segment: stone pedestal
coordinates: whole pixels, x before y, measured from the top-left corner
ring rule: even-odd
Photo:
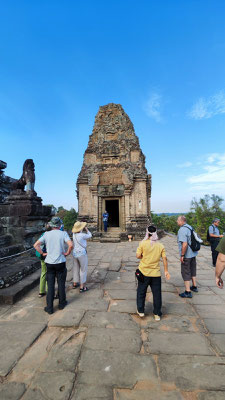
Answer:
[[[27,192],[17,189],[19,190],[12,191],[3,204],[0,204],[0,224],[3,229],[3,233],[12,236],[14,243],[19,244],[17,243],[23,244],[24,248],[27,248],[31,247],[44,230],[45,225],[51,215],[51,207],[45,206],[42,205],[42,199],[36,195],[35,191]]]

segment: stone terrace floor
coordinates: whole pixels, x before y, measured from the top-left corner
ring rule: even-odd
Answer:
[[[0,371],[1,381],[0,398],[4,400],[84,400],[88,399],[115,400],[193,400],[225,400],[225,290],[217,289],[214,282],[214,270],[211,264],[211,253],[209,248],[202,248],[197,259],[199,293],[193,295],[193,299],[182,299],[177,295],[184,288],[180,273],[180,265],[175,237],[167,236],[162,241],[166,247],[171,278],[168,284],[163,279],[163,319],[159,322],[154,322],[152,314],[152,295],[148,293],[145,319],[140,319],[136,314],[136,285],[134,277],[134,271],[137,265],[135,254],[138,242],[116,243],[90,243],[88,247],[89,259],[89,292],[80,294],[77,290],[70,289],[72,274],[72,255],[68,260],[68,276],[67,289],[68,305],[62,312],[57,309],[57,299],[55,303],[55,313],[50,316],[44,312],[45,298],[38,299],[38,287],[13,306],[0,306]]]

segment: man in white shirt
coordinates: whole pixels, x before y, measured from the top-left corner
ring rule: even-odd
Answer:
[[[66,256],[70,254],[73,248],[73,244],[69,237],[68,232],[59,230],[62,224],[61,218],[57,217],[53,217],[49,223],[49,225],[53,230],[44,233],[34,245],[34,247],[41,255],[46,256],[45,261],[47,268],[47,281],[48,285],[47,300],[47,305],[44,309],[47,313],[52,314],[53,312],[53,306],[55,286],[55,278],[57,278],[58,285],[59,301],[59,309],[63,309],[67,305],[66,298],[65,285],[67,272],[66,265]],[[44,254],[40,246],[45,244],[47,252]],[[65,253],[65,242],[68,246],[68,249]]]

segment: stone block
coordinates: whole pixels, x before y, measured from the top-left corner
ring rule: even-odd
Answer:
[[[220,356],[225,356],[225,334],[211,334],[209,338],[209,342],[210,341],[212,346]]]
[[[44,400],[46,397],[50,400],[69,400],[72,390],[75,378],[75,373],[69,372],[59,371],[61,372],[47,373],[49,372],[41,373],[37,373],[35,377],[34,381],[32,381],[30,395],[35,391],[39,391],[44,394]],[[33,397],[27,397],[27,400],[33,399]]]
[[[112,352],[100,350],[96,351],[89,349],[84,349],[82,353],[79,365],[78,383],[93,384],[97,382],[104,382],[105,386],[124,387],[131,388],[139,380],[143,380],[151,378],[152,383],[157,381],[157,372],[155,363],[152,357],[148,355],[148,356],[123,352]]]
[[[38,371],[50,373],[51,372],[69,371],[74,372],[77,365],[80,354],[83,341],[85,335],[85,331],[78,330],[70,333],[69,335],[65,334],[65,339],[60,341],[60,343],[56,342],[50,350],[48,355],[42,363]]]
[[[116,312],[105,312],[87,311],[84,316],[84,317],[81,322],[80,326],[92,327],[96,326],[97,327],[105,327],[132,330],[132,329],[137,330],[139,330],[139,326],[129,315]]]
[[[112,388],[105,386],[91,385],[81,384],[77,384],[75,387],[75,391],[72,397],[71,396],[71,400],[113,400],[113,392]]]
[[[1,321],[0,324],[1,335],[0,336],[0,353],[1,357],[0,362],[0,376],[5,376],[9,373],[12,368],[24,353],[27,348],[32,344],[43,331],[47,325],[44,323],[36,323],[12,321]]]
[[[220,318],[218,315],[218,318],[204,318],[204,323],[209,332],[212,333],[225,334],[225,320]]]
[[[5,400],[20,400],[26,389],[25,385],[23,383],[13,382],[7,382],[3,384],[1,384],[0,389],[0,399]]]
[[[136,292],[136,290],[123,290],[112,289],[108,290],[108,293],[111,298],[115,300],[121,300],[119,299],[130,300],[135,300],[137,295]]]
[[[114,312],[131,313],[133,314],[136,313],[137,309],[136,301],[134,300],[116,300],[112,302],[111,301],[110,310],[112,312]]]
[[[214,355],[214,352],[210,349],[209,344],[204,336],[198,333],[184,332],[162,332],[158,331],[156,336],[155,331],[151,332],[151,330],[148,335],[148,341],[146,344],[146,349],[148,353],[155,354],[170,354],[172,355],[177,354],[210,355]]]
[[[223,304],[224,302],[219,296],[215,295],[207,295],[209,294],[203,295],[203,294],[199,296],[195,294],[191,300],[192,303],[196,305],[196,304],[201,305],[212,305]]]
[[[176,390],[165,390],[165,391],[159,388],[159,386],[155,386],[151,384],[148,389],[136,389],[136,388],[132,390],[124,389],[116,389],[115,392],[115,400],[184,400],[184,398],[181,393]]]
[[[84,315],[85,311],[83,310],[73,310],[63,309],[65,310],[61,310],[54,314],[53,315],[49,320],[48,325],[50,327],[78,327]]]
[[[224,378],[225,372],[225,366],[224,359],[220,357],[208,356],[169,355],[159,355],[158,359],[159,367],[159,373],[160,377],[163,382],[173,383],[180,389],[189,391],[196,390],[216,390],[225,391],[225,386]]]
[[[195,306],[198,313],[203,319],[206,318],[214,318],[216,319],[223,318],[224,320],[225,316],[225,308],[223,304],[213,305],[197,305],[199,304],[195,305]]]
[[[202,392],[197,395],[197,400],[224,400],[225,398],[225,392],[219,391],[209,391],[205,392]]]
[[[159,330],[163,332],[196,332],[196,324],[199,323],[200,325],[200,320],[195,321],[195,318],[193,322],[193,317],[173,315],[167,315],[162,317],[160,321],[154,321],[153,316],[149,316],[145,317],[142,321],[142,326],[151,330],[149,332],[153,330]],[[203,327],[201,327],[202,332],[203,331]]]
[[[125,352],[138,353],[140,352],[142,343],[141,337],[139,332],[135,330],[117,329],[111,329],[103,328],[93,327],[88,330],[86,339],[84,343],[84,347],[94,350],[101,350]]]

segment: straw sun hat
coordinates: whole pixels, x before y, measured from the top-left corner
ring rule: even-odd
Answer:
[[[87,224],[86,222],[77,221],[74,225],[72,229],[72,232],[75,233],[82,231],[83,229]]]

